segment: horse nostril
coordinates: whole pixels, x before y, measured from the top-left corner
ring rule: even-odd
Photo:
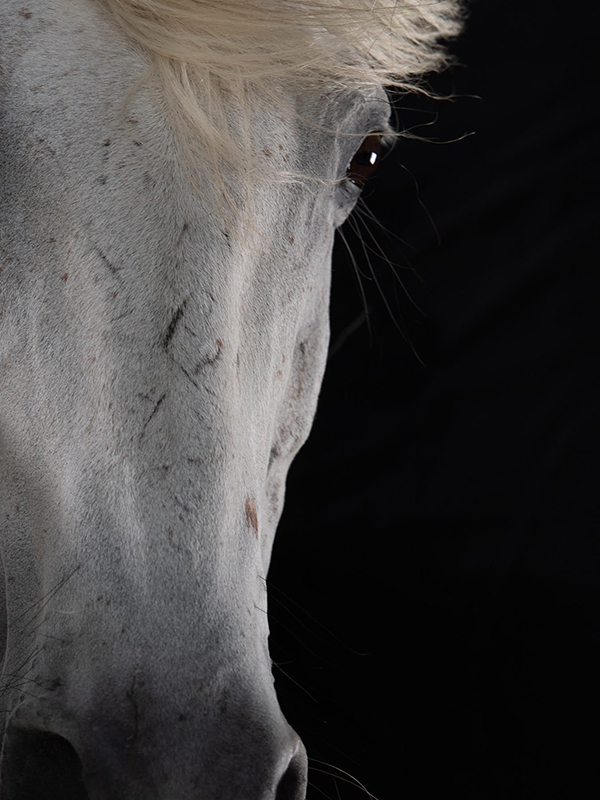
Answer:
[[[275,796],[275,800],[305,800],[307,783],[307,759],[305,750],[303,745],[299,742],[299,747],[290,761],[286,770],[278,784]]]
[[[72,745],[60,735],[26,726],[12,720],[8,725],[2,759],[1,781],[2,785],[1,796],[3,800],[89,800],[81,775],[81,763]]]

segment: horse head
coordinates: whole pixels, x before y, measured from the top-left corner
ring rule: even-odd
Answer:
[[[388,132],[389,105],[382,87],[278,75],[273,69],[256,90],[237,90],[234,78],[221,75],[194,83],[198,108],[220,107],[198,139],[194,180],[189,181],[159,70],[122,106],[133,81],[153,62],[148,50],[111,14],[128,3],[64,0],[6,0],[0,13],[3,41],[0,226],[0,529],[6,604],[6,653],[2,683],[5,730],[2,764],[2,800],[83,800],[302,800],[306,790],[306,754],[276,702],[268,645],[266,578],[289,465],[310,431],[327,355],[330,264],[335,229],[350,213],[379,154],[379,139]],[[163,8],[210,12],[235,32],[235,17],[224,14],[253,4],[167,1]],[[148,2],[145,19],[160,22],[159,5]],[[144,2],[128,4],[139,17]]]

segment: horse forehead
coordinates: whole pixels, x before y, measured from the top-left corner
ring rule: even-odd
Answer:
[[[7,0],[0,12],[10,45],[3,54],[6,78],[17,91],[6,103],[8,125],[4,135],[9,137],[7,179],[23,201],[20,206],[5,207],[10,229],[29,213],[30,237],[19,239],[17,257],[46,276],[61,237],[60,273],[67,291],[75,292],[75,273],[101,274],[99,291],[107,288],[117,274],[120,259],[129,265],[123,291],[139,309],[148,298],[147,285],[159,287],[170,281],[171,308],[160,299],[136,322],[141,341],[149,341],[153,330],[162,327],[162,341],[190,357],[193,349],[178,315],[180,310],[199,323],[208,320],[201,334],[214,340],[206,352],[207,364],[232,344],[219,335],[215,321],[224,314],[231,316],[233,296],[251,334],[240,342],[250,358],[292,349],[302,327],[318,330],[318,338],[325,339],[327,264],[333,231],[328,219],[311,211],[311,193],[304,195],[296,188],[266,190],[258,197],[269,215],[262,228],[264,247],[244,252],[242,243],[233,255],[221,226],[188,191],[175,198],[178,188],[162,156],[168,136],[167,127],[144,94],[134,98],[133,111],[156,153],[137,147],[131,136],[114,137],[110,145],[98,132],[116,126],[122,99],[148,65],[148,59],[129,42],[99,3],[62,0],[32,0],[24,14],[20,2]],[[259,114],[269,129],[279,131],[291,146],[303,149],[301,127],[272,109],[262,107]],[[305,96],[305,108],[320,109],[326,117],[330,103],[318,92]],[[111,149],[114,193],[104,183],[100,164]],[[246,286],[227,284],[229,267],[238,275],[244,261]],[[44,308],[61,307],[63,294],[44,294]],[[100,313],[88,302],[85,309],[93,323]],[[164,271],[176,251],[179,270]],[[200,306],[215,288],[212,306]],[[271,357],[266,360],[277,375],[280,368]],[[170,191],[161,201],[161,185]],[[14,291],[15,303],[26,303]],[[298,360],[299,369],[305,370],[303,358]],[[140,165],[150,165],[146,175]]]
[[[75,3],[70,0],[31,0],[24,9],[21,0],[4,0],[0,15],[7,45],[4,55],[0,54],[5,72],[20,71],[28,89],[34,96],[31,101],[33,111],[49,99],[56,105],[57,123],[77,110],[81,116],[82,133],[85,128],[85,114],[95,127],[91,113],[96,108],[103,114],[115,107],[149,66],[149,56],[129,40],[102,3],[87,2]],[[271,133],[278,128],[289,135],[293,132],[297,139],[318,138],[320,148],[328,140],[331,145],[331,130],[353,124],[351,119],[363,117],[365,107],[375,111],[375,115],[384,120],[389,114],[388,98],[382,87],[374,85],[365,89],[314,83],[310,85],[286,83],[286,89],[299,113],[296,121],[310,121],[310,125],[290,124],[290,119],[284,119],[277,109],[264,104],[258,109],[251,109],[255,130]],[[318,126],[323,126],[330,130],[318,132]]]
[[[312,387],[308,393],[293,388],[307,421],[312,414],[327,336],[327,300],[333,227],[313,193],[293,187],[264,187],[258,193],[260,243],[246,247],[242,236],[232,244],[218,214],[207,213],[204,197],[198,198],[173,176],[173,164],[163,158],[169,129],[144,92],[133,98],[132,109],[149,147],[136,147],[135,136],[121,133],[107,140],[98,132],[117,128],[122,99],[148,65],[147,59],[124,37],[111,17],[96,3],[72,3],[67,0],[31,0],[26,17],[16,0],[9,0],[0,13],[0,23],[9,20],[8,35],[15,58],[8,57],[7,77],[17,89],[7,100],[7,183],[20,202],[3,208],[9,231],[24,221],[28,225],[28,237],[17,237],[16,259],[28,267],[24,274],[44,276],[44,310],[66,314],[69,298],[86,297],[84,313],[92,342],[106,319],[117,319],[106,335],[120,350],[133,340],[147,360],[158,358],[155,342],[201,376],[214,364],[234,363],[236,351],[242,362],[238,373],[249,388],[276,375],[286,380],[294,370]],[[297,125],[274,109],[260,108],[258,116],[292,148],[310,154]],[[3,281],[16,306],[25,308],[29,298],[18,290],[19,272],[11,269]],[[309,340],[321,341],[294,358],[295,347]],[[329,105],[317,96],[306,102],[322,109]],[[305,438],[304,422],[292,436]],[[59,280],[50,281],[50,264]],[[206,195],[215,194],[215,187],[209,184]],[[64,351],[71,347],[65,336]]]
[[[48,170],[62,169],[57,182],[69,185],[67,172],[88,176],[108,156],[110,144],[112,155],[119,150],[122,193],[126,196],[133,160],[131,144],[147,144],[154,149],[153,155],[143,154],[151,170],[153,165],[166,175],[177,156],[167,123],[148,92],[143,89],[134,96],[126,118],[127,133],[123,134],[119,116],[124,98],[149,66],[149,57],[130,42],[101,3],[73,3],[68,0],[32,0],[25,14],[17,0],[7,0],[0,17],[9,45],[1,57],[12,100],[7,96],[7,126],[4,137],[28,137],[28,147],[35,147],[38,162],[48,161]],[[301,152],[303,166],[311,160],[320,165],[323,150],[334,151],[322,135],[311,156],[310,137],[303,126],[276,109],[263,104],[260,108],[252,109],[252,135],[256,135],[265,155],[271,143],[276,151],[284,146],[289,157],[287,167],[293,169],[295,157]],[[323,115],[327,103],[316,93],[300,92],[300,100],[312,119]],[[23,174],[21,184],[30,179],[34,190],[37,181],[44,182],[44,170],[38,169],[34,178]],[[303,202],[300,193],[288,193],[287,207]],[[120,132],[110,141],[101,134],[111,130]],[[204,219],[204,229],[215,229],[214,220]],[[158,163],[165,154],[172,163]],[[295,240],[300,243],[302,235],[296,233]],[[135,141],[138,130],[142,142]]]

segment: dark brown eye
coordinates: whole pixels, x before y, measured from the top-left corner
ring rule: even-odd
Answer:
[[[361,187],[365,185],[370,178],[375,174],[382,150],[381,138],[379,134],[371,134],[365,138],[349,164],[347,171],[347,179]]]

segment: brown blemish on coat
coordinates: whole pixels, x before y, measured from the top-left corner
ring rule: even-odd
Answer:
[[[246,498],[245,508],[246,520],[248,525],[253,531],[256,538],[258,538],[258,516],[256,507],[255,502],[250,498]]]

